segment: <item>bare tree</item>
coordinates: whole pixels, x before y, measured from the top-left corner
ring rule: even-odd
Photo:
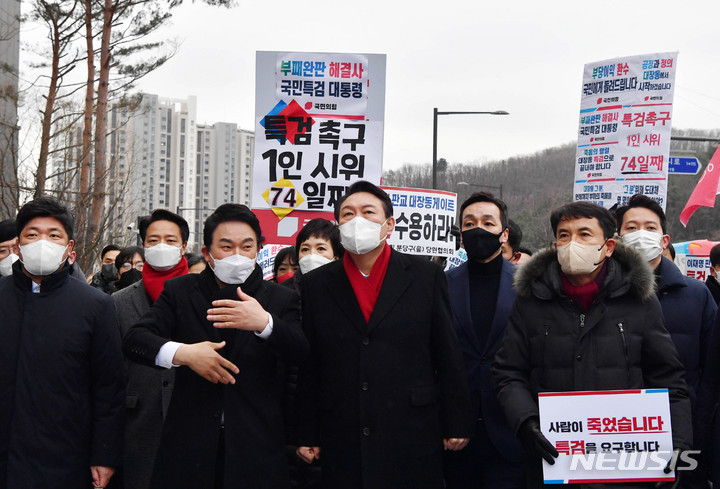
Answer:
[[[78,4],[74,1],[68,2],[49,2],[45,0],[34,0],[31,17],[37,20],[41,20],[49,29],[48,36],[51,46],[50,72],[44,110],[42,110],[42,131],[39,158],[36,174],[36,182],[34,196],[36,198],[44,194],[47,175],[47,161],[52,138],[53,117],[56,110],[56,102],[65,77],[75,68],[79,58],[78,52],[72,48],[82,27],[82,18],[78,17],[76,13]]]

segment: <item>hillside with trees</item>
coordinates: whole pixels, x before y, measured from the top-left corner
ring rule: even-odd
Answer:
[[[498,195],[501,185],[504,199],[508,206],[510,217],[519,224],[523,231],[523,246],[536,250],[552,242],[553,238],[549,223],[549,216],[553,208],[572,200],[572,187],[576,142],[551,148],[531,154],[483,164],[459,163],[439,164],[438,188],[458,193],[458,202],[463,202],[473,191],[488,190]],[[686,229],[680,222],[679,216],[707,164],[717,148],[717,143],[672,140],[671,152],[695,152],[703,167],[698,175],[670,175],[667,200],[667,231],[673,242],[700,239],[720,240],[720,208],[699,208],[691,218]],[[432,188],[432,169],[430,164],[420,165],[407,164],[396,170],[389,170],[384,173],[383,185],[419,188]],[[720,131],[678,130],[673,132],[673,136],[686,136],[712,138],[720,138]],[[489,187],[457,185],[462,182]]]

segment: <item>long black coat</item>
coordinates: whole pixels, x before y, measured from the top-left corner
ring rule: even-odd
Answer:
[[[150,487],[153,466],[162,434],[162,426],[168,410],[175,379],[175,369],[159,369],[127,361],[126,408],[125,437],[124,443],[122,474],[118,474],[116,482],[122,480],[123,489],[146,489]],[[111,295],[117,309],[119,326],[123,338],[133,324],[137,323],[152,306],[152,301],[147,293],[142,279]]]
[[[14,263],[13,274],[0,280],[0,414],[0,488],[19,489],[71,489],[91,487],[90,467],[96,465],[117,467],[121,461],[124,402],[123,363],[120,338],[113,304],[109,296],[70,276],[71,267],[67,266],[44,279],[39,294],[31,293],[31,281],[22,271],[22,263]]]
[[[365,320],[341,261],[333,262],[305,275],[302,282],[303,323],[311,348],[308,365],[301,372],[298,391],[300,418],[299,446],[320,446],[324,487],[342,489],[365,488],[371,489],[442,488],[442,438],[471,436],[474,427],[462,356],[453,327],[446,282],[442,269],[435,264],[392,251],[383,285],[368,324]]]
[[[497,355],[493,369],[498,398],[515,433],[526,419],[538,416],[537,393],[589,390],[616,390],[646,388],[669,388],[669,394],[674,446],[683,450],[692,446],[691,412],[688,388],[683,378],[684,370],[663,321],[660,305],[654,293],[654,276],[645,259],[636,250],[618,244],[611,258],[607,259],[607,271],[604,284],[594,302],[585,313],[564,294],[556,251],[549,249],[534,255],[531,260],[521,266],[515,276],[515,286],[518,296],[509,319],[503,344]],[[531,487],[541,486],[540,459],[535,455],[536,463],[529,474]],[[610,485],[616,489],[624,486]]]
[[[151,488],[183,489],[213,488],[221,425],[224,418],[225,436],[225,464],[224,483],[226,488],[240,487],[277,489],[289,486],[285,449],[282,406],[284,360],[297,362],[303,359],[309,348],[300,326],[298,297],[291,289],[262,281],[262,271],[258,266],[242,286],[244,292],[254,297],[273,317],[274,329],[268,340],[259,339],[253,332],[234,330],[218,330],[205,318],[212,301],[221,298],[238,300],[235,287],[219,288],[209,267],[199,275],[192,274],[167,281],[159,298],[145,316],[129,330],[124,339],[124,351],[131,360],[152,365],[161,346],[170,338],[174,341],[190,344],[205,341],[219,342],[225,339],[227,346],[219,352],[240,369],[234,385],[212,384],[187,367],[176,367],[175,386],[170,403],[155,464]]]

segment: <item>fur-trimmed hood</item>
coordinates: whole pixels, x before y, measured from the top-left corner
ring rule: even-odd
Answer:
[[[607,289],[607,294],[611,297],[616,297],[628,293],[633,294],[643,301],[655,293],[655,277],[652,269],[642,255],[633,248],[625,245],[618,241],[614,251],[608,260],[608,269],[604,285]],[[548,300],[562,294],[562,282],[560,274],[560,267],[557,257],[557,250],[553,247],[549,247],[533,255],[530,260],[520,265],[514,279],[514,286],[519,296],[525,298],[535,297]]]

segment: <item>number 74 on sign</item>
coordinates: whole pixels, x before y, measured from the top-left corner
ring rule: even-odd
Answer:
[[[279,219],[282,219],[303,203],[305,199],[291,181],[287,179],[280,179],[269,187],[262,195],[265,200]]]

